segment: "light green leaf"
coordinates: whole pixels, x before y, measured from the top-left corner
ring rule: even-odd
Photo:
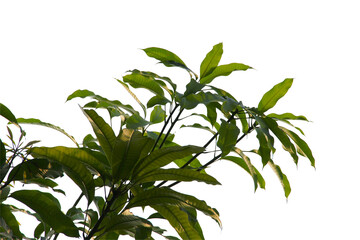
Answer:
[[[193,181],[204,182],[208,184],[211,184],[216,185],[220,184],[216,179],[211,176],[207,174],[200,173],[197,171],[190,169],[159,169],[152,171],[140,176],[133,180],[137,183],[142,183],[156,181],[167,181],[171,180],[178,181]]]
[[[88,119],[93,129],[102,148],[106,155],[109,160],[111,159],[112,149],[112,147],[115,141],[116,137],[111,127],[93,110],[88,110],[82,109],[84,114]]]
[[[191,125],[183,125],[179,128],[189,127],[193,128],[202,129],[208,131],[213,134],[216,134],[216,132],[208,127],[207,126],[203,126],[198,123],[195,123]]]
[[[284,192],[287,199],[291,191],[290,183],[289,182],[286,175],[282,173],[281,168],[277,165],[276,165],[272,160],[268,162],[268,163],[278,177],[284,190]]]
[[[275,118],[283,120],[283,119],[288,120],[299,120],[308,121],[308,119],[304,116],[301,115],[297,116],[291,113],[284,113],[279,115],[279,114],[272,113],[267,115],[268,117]]]
[[[56,232],[65,234],[70,237],[79,237],[78,229],[77,228],[69,217],[62,213],[60,209],[58,204],[50,194],[42,192],[35,190],[20,190],[11,194],[10,196],[15,199],[23,203],[40,215],[41,219],[46,223],[52,227]]]
[[[51,148],[43,147],[36,147],[32,148],[30,153],[35,157],[46,158],[50,160],[56,161],[62,165],[66,173],[79,187],[85,195],[90,203],[94,197],[95,187],[92,174],[90,172],[83,163],[84,162],[93,164],[97,164],[97,160],[93,158],[84,151],[80,149],[72,149],[64,147],[55,147]]]
[[[144,127],[150,124],[150,122],[141,117],[138,113],[131,115],[126,121],[126,127],[130,129],[135,129]]]
[[[21,234],[19,227],[19,224],[12,212],[11,207],[11,206],[3,204],[0,203],[0,214],[1,212],[0,220],[1,220],[5,221],[6,225],[10,228],[13,234],[14,239],[19,238],[20,240],[23,236],[22,232]]]
[[[4,118],[8,120],[12,123],[16,125],[17,125],[17,120],[15,116],[13,114],[6,106],[1,103],[0,104],[0,115],[4,117]]]
[[[85,89],[86,90],[77,90],[73,93],[69,95],[66,101],[69,101],[70,100],[78,97],[81,98],[91,97],[95,95],[94,92],[90,91]]]
[[[259,179],[258,181],[258,176],[256,170],[255,172],[255,168],[251,162],[249,157],[244,154],[239,148],[234,148],[234,151],[243,159],[247,166],[249,170],[250,175],[252,176],[254,183],[255,191],[257,190]]]
[[[297,134],[290,130],[283,127],[278,127],[281,129],[293,140],[297,147],[298,151],[302,155],[306,157],[310,160],[312,166],[315,167],[315,160],[313,156],[312,152],[307,143],[297,135]]]
[[[232,72],[241,70],[244,71],[252,67],[243,64],[237,63],[230,63],[232,64],[221,65],[216,67],[211,73],[204,77],[200,79],[200,83],[204,84],[208,84],[214,80],[216,78],[220,76],[227,76],[231,74]]]
[[[171,101],[164,97],[159,95],[155,95],[157,96],[153,96],[147,103],[147,107],[150,108],[156,105],[164,105],[171,102]]]
[[[158,75],[155,73],[147,71],[140,71],[136,69],[129,71],[130,72],[143,75],[145,76],[149,76],[155,78],[153,79],[162,80],[170,84],[174,92],[176,91],[177,86],[171,79],[167,77],[163,77]]]
[[[164,166],[174,161],[174,160],[181,159],[195,153],[203,152],[204,148],[190,145],[187,146],[176,146],[163,148],[153,151],[151,154],[140,160],[134,170],[134,176],[140,176],[159,168]]]
[[[151,113],[150,118],[150,122],[153,123],[160,123],[164,121],[166,116],[166,112],[159,106],[155,106],[152,112]]]
[[[200,78],[203,78],[212,73],[219,63],[223,53],[223,45],[224,44],[220,43],[216,45],[214,45],[212,50],[208,53],[202,62],[200,66]]]
[[[63,134],[73,141],[76,145],[78,148],[79,146],[74,137],[69,134],[64,130],[59,127],[54,125],[50,123],[42,122],[41,120],[33,118],[26,119],[22,118],[18,118],[17,120],[19,124],[26,124],[37,125],[50,128],[55,130]]]
[[[223,120],[219,130],[219,138],[217,142],[217,146],[221,149],[222,153],[222,156],[226,156],[232,149],[236,144],[237,138],[240,132],[240,131],[234,122],[227,122]]]
[[[116,79],[128,92],[136,101],[141,107],[143,109],[144,113],[145,117],[146,115],[146,108],[138,98],[130,89],[127,84],[122,81],[118,79]]]
[[[145,76],[140,74],[132,73],[133,74],[129,74],[123,77],[123,80],[125,83],[129,83],[132,87],[137,88],[143,88],[148,90],[152,92],[157,95],[164,96],[164,93],[162,89],[159,84],[155,81],[155,79],[149,76]]]
[[[279,99],[283,97],[291,86],[293,82],[293,78],[287,78],[282,82],[278,84],[276,84],[273,88],[263,95],[263,96],[258,105],[258,110],[263,113],[275,106],[275,105]]]

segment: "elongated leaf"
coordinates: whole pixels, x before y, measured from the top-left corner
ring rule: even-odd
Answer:
[[[51,148],[41,147],[36,147],[31,149],[31,154],[36,157],[46,158],[55,161],[59,163],[63,166],[66,173],[79,187],[85,195],[90,203],[94,197],[95,187],[92,175],[83,163],[82,161],[90,162],[93,164],[98,160],[93,159],[91,155],[86,154],[86,152],[79,149],[71,149],[64,147],[55,147]]]
[[[126,127],[130,129],[135,129],[139,128],[144,127],[150,124],[150,122],[141,117],[138,113],[131,115],[126,121]]]
[[[26,119],[24,118],[18,118],[17,121],[20,124],[26,124],[37,125],[53,129],[63,134],[73,141],[76,145],[76,146],[80,147],[74,138],[74,137],[69,134],[64,130],[59,127],[54,125],[50,123],[42,122],[41,120],[33,118]]]
[[[194,208],[213,218],[221,227],[221,222],[218,213],[213,209],[207,205],[205,201],[198,200],[198,199],[190,195],[183,194],[166,187],[162,187],[160,188],[155,188],[140,192],[140,193],[136,194],[134,198],[130,200],[130,201],[127,207],[128,209],[139,206],[168,205],[173,205],[181,207],[183,206],[187,207],[189,206]]]
[[[0,168],[5,164],[7,159],[6,156],[6,151],[5,146],[1,140],[0,138]]]
[[[226,156],[232,149],[236,144],[237,138],[240,132],[240,131],[234,122],[227,122],[223,120],[219,130],[219,138],[217,142],[217,146],[221,149],[222,153],[222,156]]]
[[[164,97],[159,95],[155,95],[157,96],[153,96],[147,103],[147,107],[150,108],[156,105],[164,105],[171,102],[171,101]]]
[[[258,105],[258,110],[261,112],[265,112],[271,108],[274,107],[278,100],[283,97],[291,86],[293,82],[293,78],[287,78],[282,82],[278,84],[277,84],[270,90],[268,92],[264,94]]]
[[[230,63],[232,64],[221,65],[216,67],[211,73],[204,77],[200,79],[200,83],[204,84],[208,84],[214,80],[216,78],[220,76],[227,76],[231,74],[232,72],[241,70],[244,71],[252,67],[243,64],[237,63]]]
[[[115,141],[114,150],[112,154],[112,165],[113,177],[116,181],[120,179],[127,180],[131,175],[133,170],[139,159],[143,154],[143,150],[148,151],[148,144],[153,145],[153,140],[147,137],[143,136],[140,132],[129,129],[123,129],[120,134]]]
[[[109,160],[111,159],[112,151],[112,147],[115,141],[116,137],[111,127],[93,110],[86,110],[82,109],[85,115],[88,119],[93,129],[102,148],[106,155]]]
[[[160,149],[154,151],[149,155],[139,161],[139,162],[135,168],[134,172],[134,176],[140,176],[144,174],[166,165],[177,159],[181,159],[195,153],[203,152],[204,148],[190,145],[187,146],[178,146],[168,147]]]
[[[161,215],[165,217],[172,226],[183,240],[201,239],[201,235],[198,233],[190,222],[188,218],[188,214],[180,209],[180,208],[176,206],[166,205],[163,206],[159,205],[152,205],[151,207],[161,214]]]
[[[170,180],[179,181],[193,181],[204,182],[208,184],[211,184],[216,185],[220,184],[216,179],[211,176],[207,174],[200,173],[196,171],[189,169],[159,169],[152,171],[140,176],[136,179],[134,179],[134,182],[141,183],[156,181]]]
[[[208,131],[213,134],[216,134],[216,132],[208,127],[207,126],[203,126],[198,123],[195,123],[191,125],[182,125],[180,128],[188,127],[200,129]]]
[[[0,190],[0,204],[7,199],[8,195],[10,192],[10,187],[9,185],[5,187]]]
[[[164,121],[166,116],[166,112],[159,106],[155,106],[152,112],[151,113],[150,118],[150,122],[155,123],[159,123]]]
[[[200,91],[205,85],[200,83],[193,79],[191,79],[189,83],[186,85],[186,89],[184,93],[184,96],[186,96],[190,94],[194,94]]]
[[[268,161],[270,162],[268,163],[275,173],[279,179],[282,186],[283,187],[286,198],[288,197],[291,191],[290,183],[289,182],[286,175],[281,171],[281,168],[272,161]]]
[[[272,114],[268,114],[267,116],[273,118],[289,120],[299,120],[308,121],[308,119],[304,116],[301,115],[297,116],[291,113],[285,113],[278,115],[280,114],[270,113]]]
[[[122,81],[118,79],[116,79],[128,92],[137,102],[140,105],[144,112],[145,117],[146,115],[146,108],[138,98],[130,89],[127,85],[127,84]]]
[[[157,95],[164,96],[164,93],[162,89],[159,84],[155,81],[155,79],[149,76],[145,76],[140,74],[132,73],[133,74],[129,74],[123,77],[123,80],[125,83],[129,83],[132,87],[137,88],[143,88],[148,90],[152,92]]]
[[[230,156],[226,156],[223,158],[222,159],[230,161],[236,164],[242,168],[252,176],[251,173],[250,169],[244,159],[240,157]],[[265,189],[265,181],[264,179],[258,170],[253,166],[253,170],[255,171],[257,177],[257,181],[260,187],[264,189]]]
[[[6,106],[1,103],[0,104],[0,116],[4,116],[3,117],[8,120],[12,123],[17,125],[17,120],[15,116],[13,114]]]
[[[277,125],[276,121],[271,118],[265,117],[263,120],[269,128],[281,142],[285,150],[289,152],[289,153],[292,157],[293,158],[295,163],[297,164],[298,160],[298,155],[296,154],[296,150],[294,145],[291,142],[289,138],[281,128],[279,128],[278,123]]]
[[[201,236],[201,240],[205,240],[202,229],[197,219],[197,213],[196,209],[189,207],[181,207],[180,209],[186,213],[187,213],[190,224],[192,225],[199,234]]]
[[[252,177],[253,178],[255,191],[257,190],[258,184],[258,178],[257,174],[255,170],[255,168],[252,164],[249,157],[244,154],[239,148],[234,148],[234,151],[243,159],[247,166],[249,170],[249,172]]]
[[[21,239],[23,236],[24,235],[20,232],[19,225],[14,215],[11,210],[11,206],[3,204],[0,203],[0,212],[1,214],[0,219],[5,221],[6,225],[10,228],[14,236],[13,240],[14,239],[19,238]]]
[[[203,78],[212,73],[219,63],[223,53],[223,45],[224,44],[220,43],[216,45],[214,45],[212,50],[208,53],[202,62],[200,66],[200,78]]]
[[[136,69],[129,71],[130,72],[143,75],[145,76],[149,76],[155,78],[153,79],[162,80],[170,84],[174,92],[176,91],[177,86],[171,79],[167,77],[163,77],[158,75],[155,73],[147,71],[140,71]]]
[[[70,218],[63,213],[61,211],[58,205],[51,196],[50,194],[42,192],[35,190],[20,190],[11,194],[10,196],[15,199],[23,203],[40,215],[41,219],[46,223],[52,227],[56,232],[65,234],[70,237],[79,237],[78,230]]]
[[[202,104],[207,105],[211,103],[221,102],[225,99],[220,96],[219,95],[208,92],[198,92],[200,93],[193,94],[189,94],[189,95],[184,97],[180,97],[179,101],[181,106],[186,109],[192,109],[196,107],[197,105]]]
[[[78,98],[83,98],[90,97],[95,95],[95,93],[91,91],[84,89],[86,90],[77,90],[73,93],[69,95],[66,101],[68,101],[75,98],[80,97]]]
[[[290,130],[283,127],[280,127],[294,142],[296,145],[298,149],[298,152],[307,157],[310,161],[312,166],[315,167],[315,160],[313,156],[312,152],[307,143],[297,135],[297,134]]]
[[[255,128],[257,133],[257,138],[259,142],[259,151],[258,149],[259,154],[261,157],[263,165],[264,167],[268,162],[270,159],[271,161],[271,145],[268,140],[266,134],[260,129],[262,128]]]

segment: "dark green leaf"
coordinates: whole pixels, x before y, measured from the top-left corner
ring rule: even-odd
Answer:
[[[187,213],[190,224],[192,225],[199,234],[201,236],[201,240],[204,240],[203,232],[201,227],[197,219],[197,213],[196,209],[189,207],[181,207],[180,209],[186,213]]]
[[[17,125],[17,120],[16,118],[10,110],[4,105],[0,103],[0,115],[4,117],[4,118],[8,120],[12,123]]]
[[[193,181],[204,182],[208,184],[211,184],[216,185],[220,184],[216,179],[211,176],[207,174],[200,173],[196,171],[189,169],[158,169],[153,171],[152,171],[138,177],[138,178],[134,179],[134,182],[141,183],[166,180],[167,181],[171,180],[178,181]]]
[[[216,78],[220,76],[227,76],[231,74],[231,73],[235,71],[242,70],[244,71],[252,67],[243,64],[237,63],[230,63],[232,64],[221,65],[216,67],[212,72],[206,76],[200,79],[200,83],[204,84],[208,84]]]
[[[140,127],[143,127],[150,124],[150,122],[141,117],[139,114],[132,114],[126,121],[126,127],[130,129],[136,129]]]
[[[170,101],[166,98],[162,96],[158,95],[154,96],[147,102],[147,107],[150,108],[156,105],[164,105],[171,102],[172,101]]]
[[[58,203],[55,202],[53,196],[52,198],[50,194],[41,192],[36,190],[20,190],[11,194],[10,196],[15,199],[23,203],[40,215],[41,219],[46,223],[50,225],[55,231],[59,233],[63,233],[70,237],[79,237],[78,230],[70,218],[61,212]]]
[[[306,157],[310,160],[312,166],[315,167],[315,160],[313,156],[312,152],[307,143],[297,135],[297,134],[290,130],[283,127],[280,127],[294,142],[296,144],[298,151],[302,155]]]
[[[166,112],[159,106],[155,106],[152,112],[151,113],[150,118],[150,122],[153,123],[159,123],[164,121],[166,116]]]
[[[205,148],[189,145],[187,146],[178,146],[168,147],[160,149],[154,151],[149,155],[139,161],[139,162],[135,168],[134,172],[134,176],[140,176],[145,174],[149,172],[164,166],[172,162],[177,159],[181,159],[194,153],[202,152]]]
[[[222,156],[226,156],[232,149],[236,144],[237,138],[240,132],[240,131],[234,122],[227,122],[223,120],[219,130],[219,138],[217,142],[217,146],[221,149],[222,153]]]
[[[268,162],[270,159],[271,161],[271,144],[267,138],[267,135],[260,129],[262,128],[255,128],[257,133],[257,137],[259,142],[259,151],[258,149],[259,154],[261,157],[263,165],[264,167]]]
[[[0,190],[0,204],[7,199],[8,195],[10,192],[10,187],[9,185],[1,189]]]
[[[87,152],[80,149],[74,149],[63,147],[55,147],[51,148],[41,147],[36,147],[31,150],[31,154],[36,157],[46,158],[58,162],[63,166],[66,173],[79,187],[85,195],[90,203],[94,197],[95,187],[92,175],[83,163],[84,162],[95,165],[96,164],[100,165],[97,160],[87,153]]]
[[[1,140],[0,138],[0,168],[2,168],[4,164],[5,164],[7,159],[6,156],[6,151],[5,146]]]
[[[258,105],[258,110],[261,112],[265,112],[271,108],[274,107],[278,100],[283,97],[291,86],[293,82],[293,78],[287,78],[282,82],[278,84],[277,84],[270,90],[268,92],[264,94]]]
[[[189,83],[186,85],[186,89],[184,93],[184,96],[186,96],[190,94],[194,94],[200,91],[205,85],[198,82],[193,79],[191,79]]]
[[[138,226],[137,228],[136,226],[135,240],[151,240],[154,238],[151,238],[152,228],[150,227]]]
[[[0,211],[1,215],[0,219],[3,219],[7,225],[11,230],[14,236],[21,239],[23,235],[20,231],[19,226],[19,224],[16,219],[11,210],[11,206],[3,204],[0,204]]]
[[[217,102],[221,102],[225,99],[220,96],[219,95],[208,92],[200,92],[196,94],[189,94],[188,96],[180,98],[180,104],[183,108],[188,109],[192,109],[196,107],[197,105],[202,104],[206,105],[210,103]]]
[[[212,73],[214,70],[218,65],[222,56],[223,50],[223,45],[224,44],[220,43],[216,45],[214,45],[212,50],[208,53],[202,62],[200,66],[200,78],[203,78]]]

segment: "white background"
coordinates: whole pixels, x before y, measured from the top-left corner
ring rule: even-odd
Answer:
[[[209,170],[223,185],[218,187],[186,184],[176,189],[195,195],[220,211],[224,229],[219,229],[214,221],[205,217],[200,217],[206,239],[249,239],[253,240],[268,239],[359,239],[359,181],[359,84],[360,44],[359,29],[360,17],[356,1],[276,1],[0,1],[0,102],[8,106],[17,117],[34,118],[60,126],[73,135],[79,141],[92,130],[75,102],[65,103],[66,97],[77,89],[88,89],[111,99],[117,99],[127,103],[130,97],[114,79],[123,76],[128,69],[154,70],[161,75],[168,75],[181,84],[182,79],[187,79],[187,74],[180,70],[165,68],[146,56],[140,49],[148,47],[161,47],[174,52],[194,71],[199,72],[200,63],[212,46],[220,42],[224,42],[224,55],[221,63],[239,62],[252,66],[255,70],[233,73],[229,78],[218,78],[213,83],[228,90],[246,105],[256,106],[262,95],[274,85],[288,77],[295,78],[292,88],[272,111],[279,113],[290,112],[307,116],[311,123],[301,124],[316,159],[316,171],[307,160],[301,159],[297,168],[288,154],[282,154],[280,146],[275,156],[275,161],[282,166],[290,181],[292,190],[289,200],[285,199],[281,186],[267,166],[262,172],[267,182],[266,190],[260,189],[254,194],[251,177],[241,169],[224,162],[217,163]],[[46,145],[72,145],[66,138],[56,132],[27,126],[28,140],[39,139]],[[21,228],[29,233],[25,222]],[[205,140],[199,139],[198,144],[202,145]],[[5,134],[3,126],[1,137]]]

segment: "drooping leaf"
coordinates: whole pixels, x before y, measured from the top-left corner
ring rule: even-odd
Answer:
[[[259,154],[261,157],[263,165],[264,167],[271,159],[271,144],[267,138],[266,134],[260,129],[262,128],[255,128],[255,129],[257,133],[257,138],[259,142],[259,151],[258,149]]]
[[[98,164],[97,160],[90,155],[80,149],[74,149],[63,147],[55,147],[51,148],[43,147],[36,147],[32,148],[30,153],[35,157],[47,158],[47,159],[55,161],[63,166],[66,173],[79,187],[85,195],[90,203],[93,199],[95,190],[95,186],[91,172],[87,168],[83,161],[93,165]]]
[[[296,145],[299,153],[306,157],[310,160],[312,166],[315,167],[315,160],[313,156],[312,152],[307,143],[297,135],[297,134],[290,130],[283,127],[280,127],[294,142]]]
[[[153,123],[160,123],[164,121],[166,116],[166,112],[159,106],[155,106],[152,112],[151,113],[150,118],[150,122]]]
[[[177,146],[162,148],[154,151],[149,155],[139,161],[134,171],[134,176],[140,176],[159,168],[164,166],[172,162],[177,159],[181,159],[194,153],[202,152],[205,148],[189,145],[187,146]]]
[[[184,96],[186,96],[190,94],[194,94],[200,91],[205,85],[200,83],[193,79],[191,79],[189,83],[186,85],[186,89],[184,93]]]
[[[17,125],[17,120],[13,113],[7,108],[4,104],[0,103],[0,116],[2,116],[6,119],[10,121],[12,123]]]
[[[33,118],[27,118],[29,119],[22,118],[18,118],[17,121],[20,124],[26,124],[37,125],[53,129],[65,135],[66,136],[72,141],[79,147],[78,143],[76,141],[73,136],[72,136],[66,132],[66,131],[61,128],[50,123],[42,122],[41,120]]]
[[[65,234],[70,237],[79,237],[79,233],[77,228],[69,217],[62,213],[59,207],[59,204],[55,202],[55,198],[53,198],[50,194],[42,192],[35,190],[20,190],[11,194],[10,196],[15,199],[23,203],[40,215],[41,219],[46,223],[52,227],[56,232]]]
[[[167,181],[171,180],[178,181],[193,181],[204,182],[208,184],[211,184],[216,185],[220,184],[216,179],[211,176],[207,174],[200,173],[196,171],[189,169],[157,169],[140,176],[135,179],[134,178],[134,182],[141,183],[157,181]]]
[[[129,74],[123,77],[123,81],[126,83],[129,83],[132,87],[137,88],[143,88],[148,90],[152,92],[156,95],[164,96],[164,93],[162,89],[158,83],[157,83],[153,77],[141,75],[142,74],[131,73],[133,74]]]
[[[167,77],[163,77],[158,75],[155,73],[147,71],[140,71],[136,69],[129,71],[130,72],[143,75],[145,76],[149,76],[152,77],[157,80],[161,80],[166,82],[170,84],[172,88],[172,89],[175,93],[177,86],[171,79]]]
[[[145,117],[146,115],[146,108],[139,99],[130,89],[127,84],[122,81],[118,79],[116,79],[128,92],[136,101],[141,107],[143,109],[144,113]]]
[[[242,168],[252,176],[250,169],[244,159],[240,157],[230,156],[226,156],[222,159],[228,160],[236,164]],[[253,170],[255,171],[257,178],[257,182],[261,188],[265,189],[265,181],[264,179],[258,170],[253,166]]]
[[[244,154],[239,148],[234,148],[234,151],[243,159],[247,166],[249,170],[249,172],[252,177],[253,178],[255,191],[257,190],[259,179],[258,181],[257,171],[256,173],[255,168],[251,162],[249,157]]]
[[[289,120],[298,120],[309,121],[306,117],[301,115],[297,116],[291,113],[285,113],[278,115],[280,114],[270,113],[272,114],[268,114],[267,116],[273,118]]]
[[[87,110],[83,109],[83,111],[85,115],[88,119],[95,133],[100,144],[108,159],[111,159],[112,149],[112,147],[115,141],[116,137],[111,127],[93,110]]]
[[[11,210],[11,206],[5,204],[1,204],[0,202],[0,211],[1,215],[0,216],[0,220],[3,220],[11,230],[13,234],[14,239],[19,238],[20,240],[23,236],[24,235],[20,232],[19,225],[19,224]]]
[[[285,150],[289,152],[289,153],[292,157],[293,158],[295,163],[297,164],[298,160],[298,155],[296,154],[296,150],[294,145],[291,142],[289,138],[284,131],[280,128],[276,122],[276,121],[271,118],[267,117],[266,117],[263,119],[266,124],[268,127],[275,135],[280,141],[282,144]]]
[[[221,65],[216,67],[211,73],[204,77],[200,79],[200,83],[204,84],[208,84],[214,80],[216,78],[220,76],[227,76],[231,74],[232,72],[241,70],[244,71],[252,67],[239,63],[230,63],[232,64]]]
[[[147,107],[150,108],[156,105],[164,105],[168,103],[170,103],[170,101],[166,98],[162,96],[158,95],[154,96],[147,102]]]
[[[203,126],[198,123],[195,123],[191,125],[183,125],[179,127],[181,128],[188,127],[200,129],[208,131],[213,134],[216,134],[216,132],[208,127],[207,126]]]
[[[217,146],[221,149],[222,153],[222,156],[226,156],[232,149],[236,144],[237,138],[240,132],[240,131],[234,122],[227,122],[223,120],[219,130],[219,138],[217,142]]]
[[[213,48],[206,56],[202,62],[200,66],[200,79],[205,77],[213,72],[214,70],[218,65],[222,56],[223,50],[223,44],[221,43],[218,44],[213,46]]]
[[[263,113],[275,106],[275,105],[279,99],[283,97],[291,86],[293,82],[293,78],[287,78],[282,82],[278,84],[276,84],[273,88],[263,95],[263,96],[258,105],[258,110]]]
[[[126,121],[126,127],[130,129],[136,129],[140,127],[145,127],[145,126],[150,124],[150,122],[141,117],[139,114],[132,114]]]
[[[201,201],[193,196],[180,193],[166,187],[162,187],[160,188],[155,188],[140,192],[135,195],[129,202],[127,206],[128,209],[139,206],[147,206],[162,205],[160,206],[169,205],[174,205],[180,207],[192,207],[198,210],[211,217],[221,226],[221,222],[218,213],[212,208],[207,205],[205,201]],[[159,213],[166,218],[161,212]]]
[[[275,173],[279,179],[282,186],[286,197],[287,199],[291,191],[290,183],[289,182],[286,175],[284,174],[283,173],[280,167],[277,165],[276,165],[272,160],[268,163]]]
[[[6,151],[5,146],[1,140],[0,138],[0,168],[2,168],[4,164],[5,164],[7,159],[6,156]]]
[[[201,238],[201,240],[205,240],[202,229],[200,225],[198,220],[197,219],[197,213],[196,209],[189,207],[181,207],[180,209],[186,213],[187,213],[190,224],[192,225],[199,234]]]

